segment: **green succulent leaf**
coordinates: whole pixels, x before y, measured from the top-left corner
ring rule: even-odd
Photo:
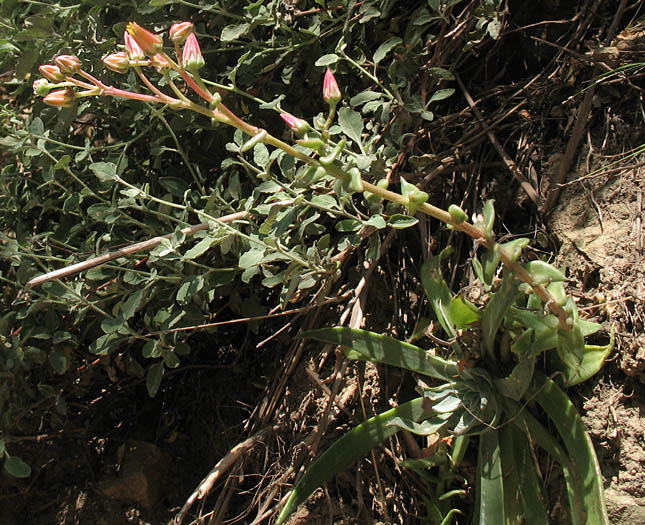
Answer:
[[[544,285],[553,282],[563,281],[567,278],[561,271],[546,262],[539,260],[534,260],[525,265],[526,270],[530,273],[535,283],[539,285]]]
[[[464,329],[475,323],[481,319],[482,314],[478,308],[473,304],[465,299],[462,295],[458,295],[451,300],[449,310],[450,319],[455,323],[455,327],[459,329]]]
[[[483,230],[485,235],[487,239],[493,239],[493,230],[495,218],[495,210],[494,205],[495,201],[494,199],[490,199],[485,202],[482,213],[483,217]]]
[[[517,281],[512,274],[505,272],[500,288],[494,293],[484,309],[482,319],[482,349],[487,356],[494,356],[494,343],[496,335],[503,319],[516,297],[518,292]]]
[[[432,257],[424,263],[421,269],[421,274],[422,282],[426,295],[435,314],[437,319],[448,336],[452,338],[456,336],[455,323],[451,316],[452,296],[447,284],[445,281],[441,272],[440,262],[451,253],[451,249],[446,247],[439,255]]]
[[[614,348],[615,332],[613,327],[610,336],[610,342],[606,345],[585,345],[582,360],[578,366],[571,367],[566,365],[563,361],[554,356],[551,363],[552,369],[559,371],[563,376],[567,386],[574,386],[583,382],[595,375],[602,367]]]
[[[478,479],[475,516],[477,516],[479,525],[497,525],[506,523],[504,499],[504,479],[502,471],[502,466],[498,432],[492,429],[481,434],[479,440],[477,474]]]
[[[603,489],[603,480],[598,461],[593,445],[581,417],[564,391],[558,387],[556,383],[540,372],[536,371],[534,380],[526,395],[542,406],[560,434],[569,456],[577,468],[574,479],[579,485],[579,492],[582,500],[583,514],[580,518],[588,525],[605,525],[609,524]]]
[[[155,397],[161,384],[162,379],[165,371],[164,364],[163,362],[152,363],[148,369],[146,377],[146,386],[150,397],[153,398]]]
[[[363,330],[344,327],[335,327],[302,332],[298,337],[314,339],[323,342],[343,346],[348,358],[364,360],[387,364],[446,381],[460,373],[456,363],[434,356],[430,352],[423,350],[416,346],[385,336]]]
[[[337,473],[345,471],[356,461],[362,458],[372,449],[397,432],[400,428],[389,423],[396,418],[416,422],[420,421],[425,414],[423,407],[423,398],[418,398],[369,419],[343,435],[311,464],[294,487],[277,520],[277,524],[283,523],[314,490],[333,478]]]

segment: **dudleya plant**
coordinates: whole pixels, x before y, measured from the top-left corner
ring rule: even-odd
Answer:
[[[424,287],[437,320],[448,338],[449,347],[432,351],[369,332],[344,328],[323,329],[302,335],[342,346],[348,358],[370,360],[401,367],[432,380],[432,384],[419,383],[420,397],[369,420],[348,433],[311,465],[296,485],[277,522],[283,522],[312,491],[395,432],[405,429],[422,436],[437,435],[446,445],[436,456],[414,465],[418,468],[440,466],[445,474],[436,488],[437,499],[428,503],[429,518],[437,522],[448,522],[454,514],[445,480],[458,465],[471,439],[478,438],[478,481],[476,514],[480,523],[512,523],[525,514],[532,524],[549,522],[528,442],[536,443],[553,456],[563,469],[573,523],[607,523],[602,486],[593,448],[578,414],[556,381],[574,384],[592,376],[601,366],[612,345],[593,347],[585,344],[585,338],[601,328],[580,318],[575,302],[565,294],[563,273],[540,260],[523,264],[521,255],[529,240],[521,238],[501,245],[494,240],[494,203],[488,200],[479,219],[470,223],[464,211],[454,204],[446,211],[427,202],[430,195],[401,178],[400,192],[389,191],[387,180],[367,181],[367,169],[358,162],[354,146],[361,150],[362,115],[343,107],[337,116],[344,136],[334,140],[330,132],[342,94],[332,70],[325,69],[322,97],[329,109],[326,119],[310,122],[283,111],[281,117],[296,138],[290,143],[242,119],[225,105],[219,92],[199,76],[205,63],[191,22],[176,23],[170,30],[175,59],[165,52],[162,37],[130,21],[124,34],[125,50],[104,57],[104,66],[117,73],[135,72],[149,93],[141,93],[110,86],[84,70],[78,57],[58,56],[54,65],[40,66],[43,77],[34,83],[34,91],[52,106],[68,107],[80,99],[93,96],[113,96],[192,111],[245,133],[249,138],[238,145],[240,154],[267,145],[293,158],[303,168],[297,184],[312,185],[324,179],[343,200],[365,201],[367,211],[374,200],[388,200],[408,210],[408,220],[402,221],[396,212],[387,219],[392,228],[413,225],[415,213],[424,213],[473,238],[485,251],[474,263],[475,272],[489,299],[479,307],[450,291],[441,274],[440,263],[446,252],[429,260],[422,269]],[[558,429],[559,437],[551,434],[534,408],[536,402]],[[147,66],[157,71],[163,81],[155,85],[144,70]],[[111,179],[136,191],[116,175]],[[261,175],[271,178],[270,164]],[[178,86],[179,78],[190,91]],[[540,370],[544,356],[548,367]],[[206,220],[217,220],[200,211]],[[276,242],[275,253],[282,253]]]

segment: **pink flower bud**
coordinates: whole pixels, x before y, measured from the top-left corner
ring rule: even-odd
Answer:
[[[78,72],[81,67],[81,63],[79,58],[75,56],[67,55],[60,55],[53,60],[60,70],[62,74],[67,76],[72,75]]]
[[[126,27],[126,31],[130,34],[144,52],[149,55],[153,55],[162,51],[163,47],[163,41],[160,36],[156,35],[134,22],[129,22]]]
[[[104,65],[109,69],[113,71],[121,74],[125,73],[129,70],[130,66],[130,61],[126,52],[117,52],[119,53],[114,53],[107,56],[102,59]]]
[[[35,95],[39,96],[43,96],[47,95],[51,87],[48,80],[44,78],[40,78],[33,82],[33,90]]]
[[[285,112],[281,112],[280,116],[284,121],[296,134],[301,135],[305,133],[310,130],[309,124],[305,121]]]
[[[182,61],[183,67],[188,70],[200,70],[205,64],[197,39],[194,33],[190,33],[187,38],[183,48]]]
[[[61,71],[58,66],[49,64],[39,66],[39,71],[45,78],[54,82],[60,82],[65,80],[66,76]]]
[[[43,98],[43,100],[46,104],[57,107],[69,107],[73,105],[75,97],[75,91],[71,88],[68,88],[59,90],[50,93]]]
[[[171,40],[175,43],[179,44],[183,44],[186,40],[189,35],[193,32],[194,26],[192,22],[188,21],[174,24],[170,27],[169,34]]]
[[[323,87],[323,99],[327,104],[331,106],[335,106],[340,101],[342,96],[336,80],[334,75],[331,70],[327,67],[324,78]]]
[[[132,60],[141,60],[145,58],[145,53],[134,38],[126,30],[124,33],[124,41],[126,49],[127,56]]]

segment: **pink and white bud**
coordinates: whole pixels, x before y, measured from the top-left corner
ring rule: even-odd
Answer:
[[[332,71],[327,67],[325,74],[323,84],[323,99],[328,105],[332,106],[336,106],[342,97],[338,84]]]
[[[75,98],[75,91],[71,88],[68,88],[59,90],[50,93],[43,98],[43,102],[49,105],[57,107],[69,107],[73,105]]]
[[[66,76],[75,74],[79,71],[81,67],[81,63],[79,58],[75,56],[67,55],[60,55],[53,60],[58,67],[62,74]]]
[[[124,31],[124,41],[126,49],[127,57],[132,60],[141,60],[145,59],[145,54],[143,50],[139,45],[136,40],[132,37],[128,31]]]
[[[284,121],[295,133],[299,135],[303,135],[310,130],[310,126],[307,122],[303,120],[298,118],[291,114],[286,112],[281,112],[280,116]]]
[[[107,56],[102,59],[103,64],[109,69],[117,73],[124,74],[129,70],[130,66],[130,60],[126,52],[117,52]]]
[[[48,94],[51,88],[51,86],[48,80],[44,78],[40,78],[33,82],[33,91],[35,95],[40,96],[44,96]]]
[[[197,39],[194,33],[190,33],[188,36],[184,45],[182,56],[182,64],[185,69],[195,71],[201,69],[205,64]]]
[[[58,66],[50,64],[46,64],[38,67],[40,72],[45,78],[54,82],[61,82],[65,80],[66,76],[61,71]]]
[[[175,43],[180,45],[184,43],[189,35],[194,32],[194,26],[192,22],[188,21],[174,24],[170,27],[169,34],[171,40]]]
[[[126,27],[126,30],[141,48],[145,54],[152,55],[156,54],[162,51],[163,47],[163,41],[161,37],[153,33],[134,22],[129,22]]]

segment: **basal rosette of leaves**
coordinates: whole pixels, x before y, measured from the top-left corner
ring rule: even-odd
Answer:
[[[401,464],[421,473],[433,468],[436,476],[426,477],[431,496],[426,503],[429,523],[451,523],[461,511],[452,498],[465,495],[457,483],[458,468],[470,443],[477,445],[476,507],[474,513],[478,524],[516,523],[524,519],[531,523],[550,523],[532,443],[548,453],[561,468],[565,482],[572,524],[609,523],[604,498],[603,481],[594,449],[582,420],[562,387],[582,383],[598,371],[613,348],[613,333],[607,346],[585,345],[585,337],[600,331],[601,325],[580,319],[575,302],[564,293],[564,275],[550,264],[535,260],[524,265],[537,281],[546,284],[574,321],[569,330],[563,329],[536,294],[507,271],[497,280],[499,260],[489,252],[474,261],[476,272],[489,297],[480,308],[460,295],[452,294],[441,274],[440,264],[450,248],[426,262],[421,272],[427,298],[450,343],[450,352],[458,361],[438,357],[448,349],[425,349],[367,331],[341,327],[308,331],[301,336],[341,346],[348,358],[382,363],[412,371],[419,377],[419,397],[368,420],[342,436],[309,466],[295,485],[277,520],[281,524],[314,490],[401,429],[440,440],[443,444],[428,458],[406,460]],[[515,239],[517,258],[529,239]]]

